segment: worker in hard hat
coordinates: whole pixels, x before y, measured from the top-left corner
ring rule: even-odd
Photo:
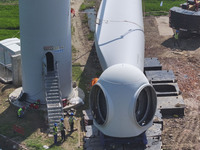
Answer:
[[[74,113],[71,113],[69,119],[68,120],[70,127],[70,132],[74,131],[74,120],[76,120],[74,117]]]
[[[64,120],[65,119],[61,118],[60,126],[61,136],[62,140],[60,141],[65,141],[65,129],[66,129],[64,125]]]
[[[54,144],[57,144],[57,123],[54,123],[53,131],[54,139]]]
[[[22,108],[19,108],[17,113],[19,118],[22,118],[24,114],[25,109],[24,105]]]

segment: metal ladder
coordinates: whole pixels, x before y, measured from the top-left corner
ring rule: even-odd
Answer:
[[[64,117],[63,112],[63,108],[62,103],[61,94],[59,86],[59,79],[58,72],[56,71],[50,71],[52,72],[47,72],[47,74],[45,76],[45,93],[47,108],[48,118],[49,130],[51,134],[53,132],[53,128],[54,124],[55,123],[59,124],[60,123],[60,119]]]

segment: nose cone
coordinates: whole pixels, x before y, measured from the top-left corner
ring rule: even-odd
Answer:
[[[155,92],[153,88],[149,83],[144,74],[137,68],[131,65],[125,64],[118,64],[108,68],[103,72],[98,81],[93,87],[90,94],[90,104],[94,118],[94,125],[102,132],[106,135],[114,137],[133,137],[138,135],[142,133],[149,128],[152,124],[152,120],[155,113],[156,108],[157,100]]]

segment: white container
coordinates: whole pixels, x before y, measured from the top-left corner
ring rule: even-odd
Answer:
[[[121,138],[138,136],[144,132],[152,125],[157,103],[157,98],[154,90],[143,73],[144,63],[144,33],[143,28],[142,5],[142,1],[138,0],[135,1],[131,0],[108,0],[110,1],[102,0],[97,17],[97,22],[95,36],[95,42],[97,54],[104,72],[103,72],[98,81],[92,88],[90,95],[90,105],[94,119],[94,124],[100,131],[106,135],[114,137],[123,137]]]
[[[20,40],[17,38],[10,38],[8,39],[7,39],[0,41],[0,64],[7,67],[8,69],[12,71],[11,57],[12,55],[16,55],[20,54]]]
[[[53,66],[53,70],[55,70],[57,62],[58,66],[58,70],[60,83],[60,88],[63,98],[67,97],[71,94],[72,90],[72,80],[71,47],[71,32],[70,9],[70,1],[68,0],[19,0],[20,22],[21,53],[22,57],[22,81],[23,91],[28,94],[29,100],[27,101],[34,102],[38,99],[40,99],[41,103],[45,103],[44,82],[44,74],[47,70],[43,70],[43,66],[48,59],[52,63],[47,63],[47,69]]]

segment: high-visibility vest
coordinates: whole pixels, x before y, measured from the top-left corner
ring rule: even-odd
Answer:
[[[23,110],[22,109],[21,107],[18,111],[18,116],[20,116]]]
[[[179,33],[175,33],[174,36],[175,39],[178,40],[178,37]]]
[[[69,118],[69,124],[72,124],[74,120],[74,119],[71,115]]]
[[[57,127],[54,126],[53,129],[53,135],[56,135],[57,133]]]

